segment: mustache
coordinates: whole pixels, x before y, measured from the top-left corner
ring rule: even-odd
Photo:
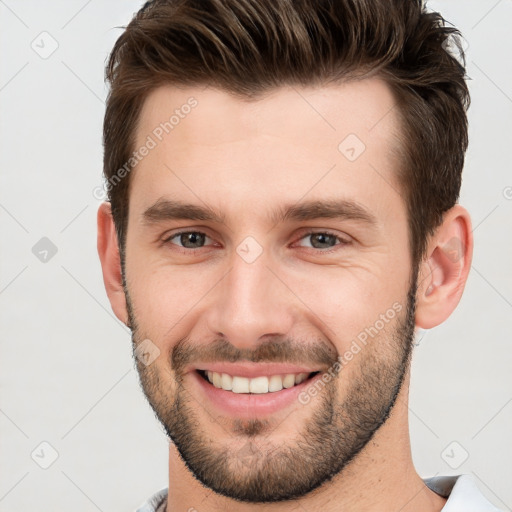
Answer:
[[[171,351],[170,355],[172,368],[179,374],[183,373],[184,368],[198,361],[211,363],[220,362],[239,362],[243,361],[273,363],[288,363],[300,365],[311,365],[323,367],[331,367],[337,360],[337,351],[323,340],[312,343],[311,341],[301,342],[278,336],[274,336],[270,341],[264,341],[254,349],[241,349],[233,345],[225,339],[217,339],[207,344],[192,343],[189,337],[185,337],[178,341]]]

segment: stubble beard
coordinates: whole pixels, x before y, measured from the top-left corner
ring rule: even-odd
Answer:
[[[417,273],[414,274],[408,293],[406,310],[397,320],[393,330],[386,340],[374,339],[357,354],[349,364],[356,365],[343,397],[339,393],[339,380],[343,378],[343,369],[317,394],[317,399],[302,407],[312,409],[307,421],[297,429],[296,435],[287,443],[273,443],[269,420],[264,419],[234,420],[227,429],[226,423],[215,425],[215,420],[183,384],[183,376],[177,370],[171,386],[167,385],[172,368],[181,368],[172,361],[187,358],[173,349],[164,373],[154,364],[146,366],[136,358],[141,387],[153,410],[187,467],[199,482],[221,495],[241,502],[254,503],[286,501],[303,497],[341,473],[358,455],[388,418],[403,384],[410,362],[414,337]],[[132,331],[133,351],[146,338],[138,325],[128,291],[125,286],[129,320]],[[215,439],[212,432],[214,428],[220,432],[220,438]],[[293,410],[285,421],[293,421]]]

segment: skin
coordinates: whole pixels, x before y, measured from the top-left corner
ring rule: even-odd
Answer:
[[[154,129],[192,96],[199,102],[132,171],[124,282],[117,240],[108,202],[98,209],[98,248],[107,293],[116,316],[133,329],[134,348],[148,338],[160,354],[148,367],[137,361],[143,389],[169,435],[180,437],[169,444],[169,494],[167,510],[230,511],[358,510],[439,511],[447,501],[426,487],[412,464],[408,425],[409,364],[407,358],[415,325],[426,330],[442,323],[458,305],[469,272],[473,245],[469,213],[456,204],[428,242],[427,252],[418,269],[413,269],[409,252],[406,206],[394,169],[400,164],[392,150],[398,143],[401,133],[391,92],[384,82],[375,78],[318,88],[283,87],[253,102],[243,101],[217,89],[160,87],[147,96],[137,129],[136,148],[142,146]],[[223,361],[229,353],[237,360],[263,354],[266,362],[279,361],[265,348],[275,343],[286,359],[300,353],[299,363],[310,364],[320,348],[334,361],[349,350],[354,339],[397,303],[403,307],[306,406],[298,402],[265,418],[240,419],[223,416],[200,392],[185,368],[201,358]],[[343,199],[363,206],[376,220],[375,224],[344,218],[273,222],[268,217],[277,206],[311,200]],[[142,213],[164,197],[212,207],[224,215],[224,221],[168,220],[147,224]],[[366,145],[365,152],[351,162],[337,148],[348,134],[356,134]],[[192,255],[173,234],[183,230],[206,233],[205,245]],[[235,250],[250,235],[263,250],[250,264]],[[316,233],[329,232],[340,238],[319,249],[319,238],[305,235],[312,227]],[[366,433],[360,424],[363,411],[372,416],[373,425]],[[332,479],[322,482],[321,462],[332,466]],[[241,465],[239,451],[251,447],[247,460]],[[254,481],[259,483],[263,504],[255,498]],[[333,420],[318,430],[330,410]],[[320,442],[314,443],[314,432],[320,432]],[[408,309],[408,292],[415,297]],[[304,348],[294,352],[292,342]],[[222,340],[230,350],[221,351]],[[222,482],[214,479],[222,470]],[[453,246],[461,247],[454,258]]]

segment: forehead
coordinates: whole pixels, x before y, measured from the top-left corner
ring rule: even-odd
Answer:
[[[132,198],[140,209],[164,195],[187,195],[189,199],[212,201],[221,194],[222,202],[215,205],[229,207],[244,199],[247,207],[258,207],[258,201],[274,199],[295,201],[307,193],[313,199],[337,191],[353,195],[359,193],[364,201],[364,183],[389,195],[395,201],[400,198],[396,172],[398,161],[395,151],[399,143],[399,129],[394,97],[388,85],[380,79],[374,78],[321,87],[288,86],[275,89],[256,99],[238,98],[224,91],[213,88],[161,86],[148,95],[142,109],[136,133],[135,149],[152,145],[132,172]]]
[[[153,131],[159,124],[170,121],[174,138],[184,137],[189,142],[205,144],[219,144],[242,136],[250,136],[260,132],[282,136],[288,134],[292,136],[306,132],[314,140],[321,140],[324,136],[336,133],[338,137],[351,130],[367,140],[373,131],[372,142],[378,142],[378,137],[386,134],[391,127],[396,128],[396,112],[392,112],[396,102],[390,87],[381,79],[374,78],[321,87],[283,86],[251,99],[236,97],[223,90],[205,87],[180,88],[171,86],[161,86],[150,93],[144,102],[136,135],[142,136]],[[189,116],[193,121],[182,122]]]

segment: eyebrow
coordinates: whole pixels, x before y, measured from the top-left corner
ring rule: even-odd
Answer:
[[[315,200],[281,206],[271,212],[268,220],[274,224],[278,224],[289,220],[304,221],[326,218],[333,218],[358,221],[373,226],[378,224],[377,219],[367,208],[355,202],[341,199],[333,199],[329,200]],[[200,205],[162,198],[160,198],[157,202],[145,210],[142,215],[143,224],[150,225],[171,220],[193,220],[208,221],[225,224],[225,215],[206,205]]]

